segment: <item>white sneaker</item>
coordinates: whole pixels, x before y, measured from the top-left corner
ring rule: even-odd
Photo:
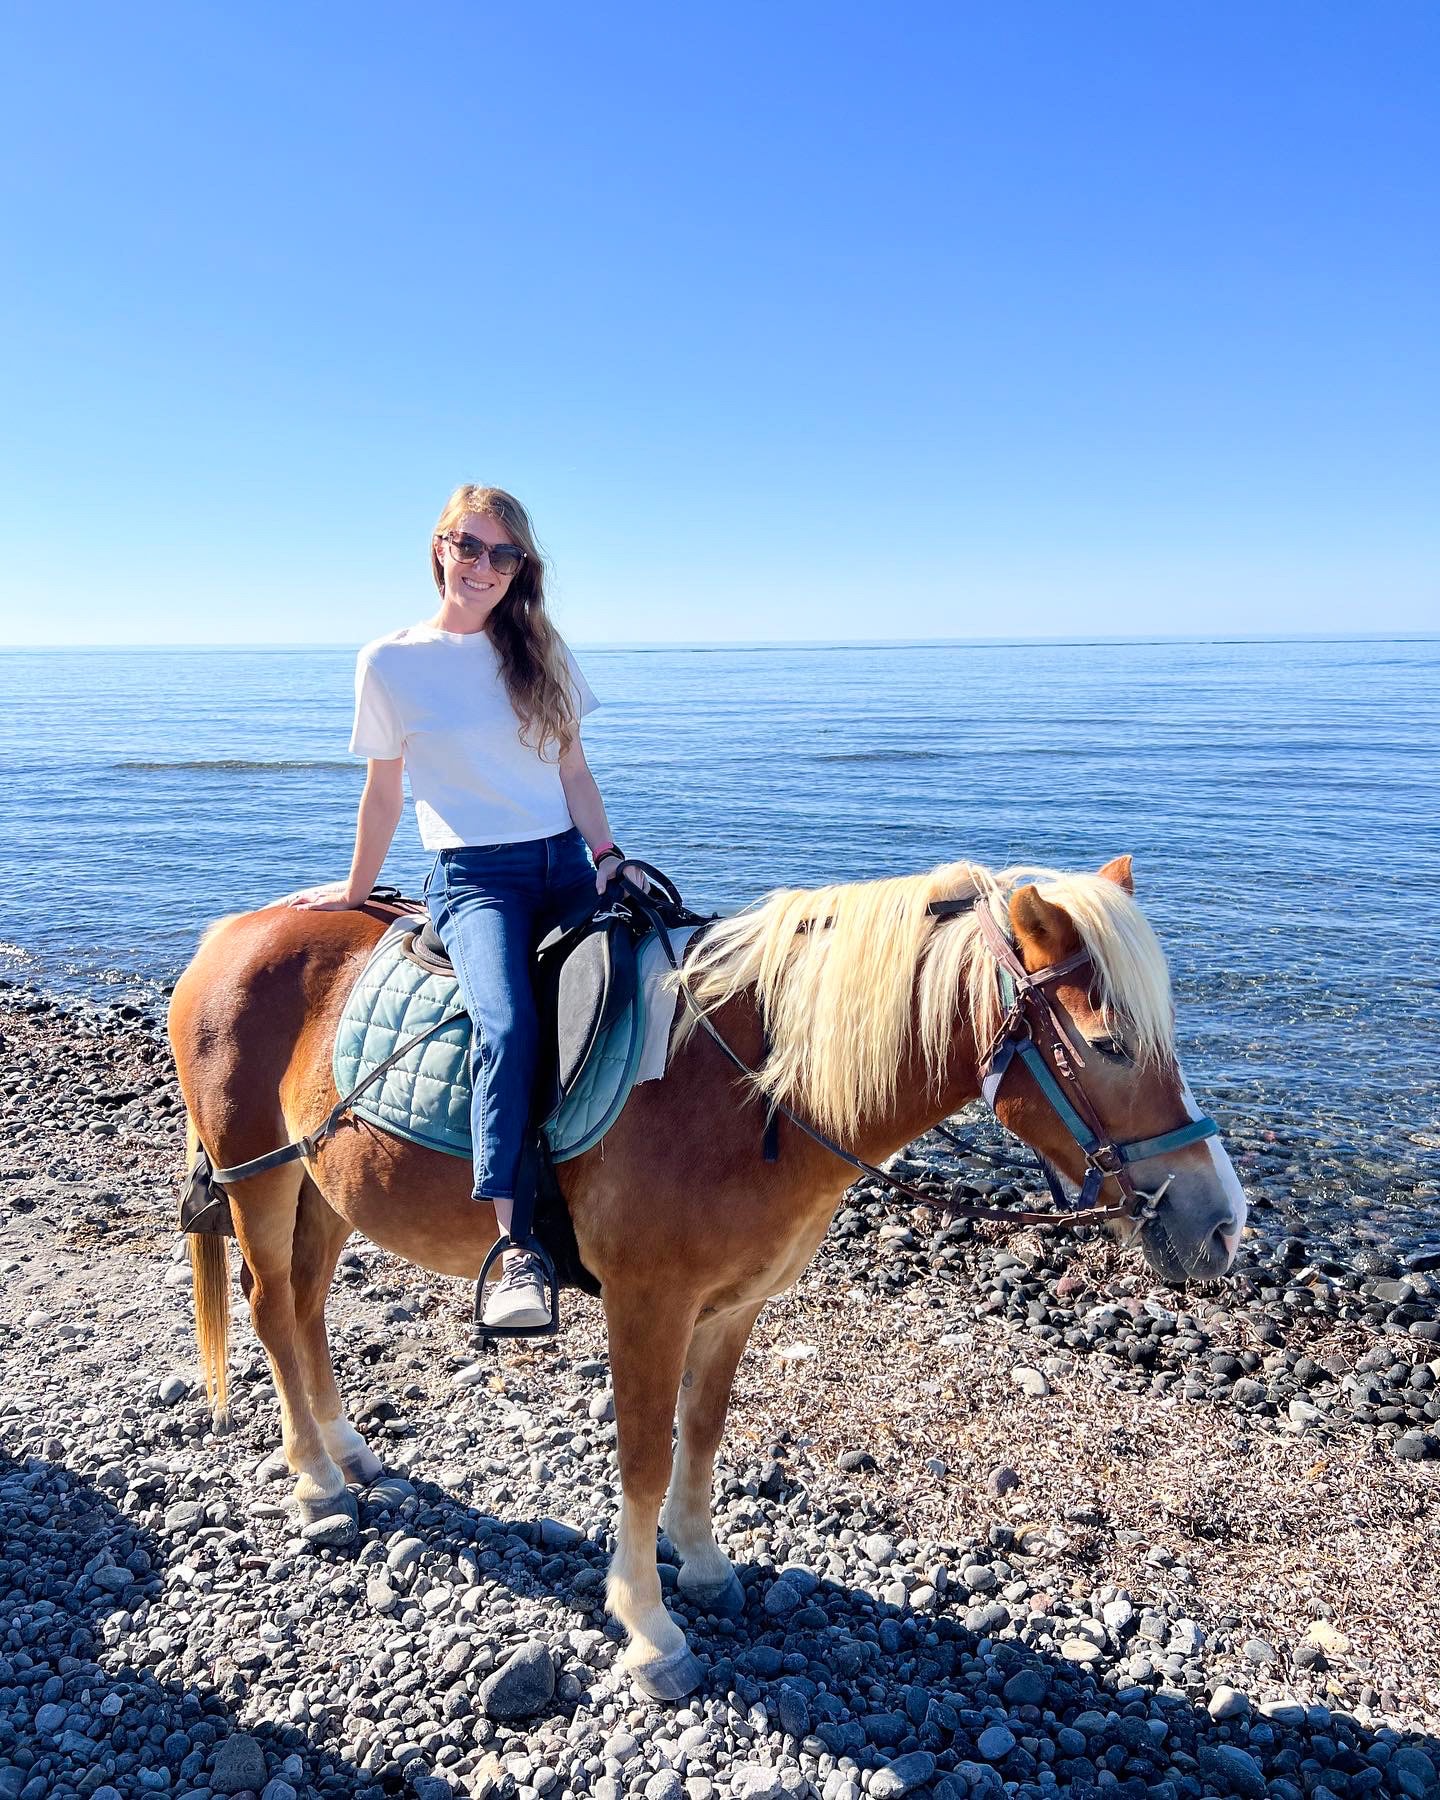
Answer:
[[[482,1325],[537,1328],[549,1325],[551,1314],[546,1292],[545,1271],[539,1258],[530,1251],[519,1249],[504,1252],[502,1277],[491,1290],[482,1314]]]

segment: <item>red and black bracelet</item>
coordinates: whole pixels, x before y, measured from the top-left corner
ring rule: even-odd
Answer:
[[[613,842],[592,853],[592,863],[598,869],[601,862],[608,857],[615,856],[622,864],[625,859],[622,851]]]

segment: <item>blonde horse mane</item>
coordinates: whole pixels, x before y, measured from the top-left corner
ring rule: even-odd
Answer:
[[[906,877],[804,890],[780,890],[706,931],[685,958],[683,977],[706,1013],[749,990],[759,1006],[771,1048],[754,1076],[756,1086],[841,1142],[854,1135],[862,1120],[893,1107],[899,1069],[918,1034],[929,1079],[937,1093],[967,1009],[979,1044],[987,1045],[1002,1022],[995,964],[972,913],[937,920],[927,909],[936,900],[976,896],[1008,931],[1008,898],[1015,888],[1033,881],[1043,898],[1067,912],[1092,960],[1103,1018],[1141,1066],[1173,1060],[1173,1011],[1167,967],[1153,932],[1129,893],[1105,877],[1020,866],[996,872],[963,860]],[[689,1016],[680,1041],[696,1026]]]

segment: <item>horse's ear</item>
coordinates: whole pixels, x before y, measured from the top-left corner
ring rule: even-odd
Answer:
[[[1037,970],[1063,960],[1081,947],[1081,940],[1069,915],[1060,907],[1045,900],[1033,884],[1018,888],[1009,899],[1009,912],[1016,943],[1027,970]]]
[[[1106,863],[1098,872],[1100,876],[1119,886],[1130,895],[1134,895],[1133,862],[1131,855],[1125,854]]]

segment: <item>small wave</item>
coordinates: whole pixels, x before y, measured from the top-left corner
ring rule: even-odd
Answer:
[[[199,759],[158,761],[140,760],[125,760],[110,765],[116,770],[136,772],[216,771],[233,772],[283,772],[307,770],[359,770],[358,762],[338,759],[304,760]]]
[[[902,748],[898,747],[856,751],[819,752],[815,755],[814,760],[827,763],[857,763],[915,761],[919,762],[951,760],[952,753],[947,750],[923,748]]]
[[[5,942],[0,942],[0,958],[6,958],[22,962],[36,962],[34,954],[21,946]]]

